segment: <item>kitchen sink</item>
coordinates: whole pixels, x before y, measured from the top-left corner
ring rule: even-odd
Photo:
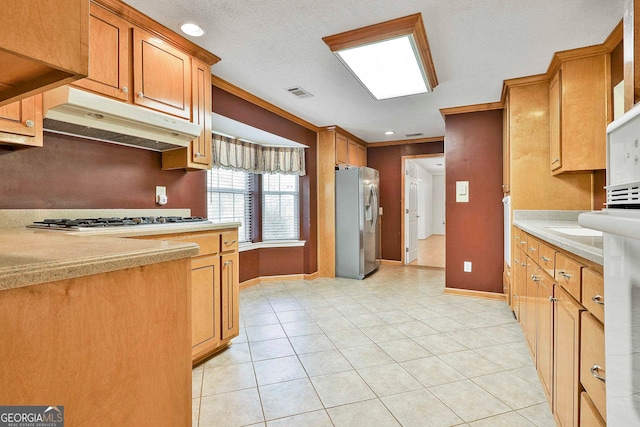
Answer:
[[[549,230],[560,233],[572,236],[595,237],[602,237],[602,232],[600,231],[582,227],[578,226],[562,226],[560,227],[545,227]]]

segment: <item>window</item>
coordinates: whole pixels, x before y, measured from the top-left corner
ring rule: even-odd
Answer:
[[[251,241],[251,191],[253,179],[253,174],[242,171],[222,169],[215,167],[207,172],[208,206],[208,218],[214,223],[239,222],[242,224],[238,230],[239,242],[246,242]]]
[[[299,190],[298,184],[299,180],[297,175],[270,174],[263,174],[262,199],[263,206],[262,221],[262,233],[263,241],[272,240],[297,240],[299,237]]]

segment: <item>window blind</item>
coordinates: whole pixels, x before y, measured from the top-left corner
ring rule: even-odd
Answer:
[[[238,170],[223,169],[215,167],[207,171],[208,205],[208,219],[214,223],[239,222],[242,224],[238,230],[239,242],[246,242],[251,241],[251,191],[253,178],[253,174]]]
[[[262,235],[263,241],[274,240],[297,240],[299,236],[299,180],[298,175],[268,174],[263,174],[262,203],[263,201],[262,228]]]

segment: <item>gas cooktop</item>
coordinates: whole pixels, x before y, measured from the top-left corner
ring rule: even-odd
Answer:
[[[156,217],[150,216],[148,217],[101,218],[57,219],[46,219],[36,222],[26,227],[55,230],[75,230],[79,231],[110,227],[137,226],[153,225],[157,226],[161,226],[181,224],[192,224],[199,223],[206,224],[211,222],[202,217],[180,217],[176,216]]]

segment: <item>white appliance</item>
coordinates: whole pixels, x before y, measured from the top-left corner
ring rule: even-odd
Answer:
[[[605,313],[605,334],[607,425],[611,427],[640,425],[640,146],[640,104],[610,124],[607,129],[607,208],[601,212],[584,213],[579,216],[579,224],[585,227],[602,231],[604,247]]]
[[[198,124],[149,109],[125,103],[68,86],[63,86],[43,93],[43,108],[45,112],[44,129],[56,133],[72,135],[157,151],[164,151],[188,146],[191,141],[200,136],[201,128]]]
[[[380,230],[379,213],[379,174],[377,170],[366,167],[348,167],[350,168],[335,170],[336,193],[335,198],[336,206],[335,210],[336,214],[335,268],[337,277],[361,279],[377,270],[381,262],[379,234]]]

